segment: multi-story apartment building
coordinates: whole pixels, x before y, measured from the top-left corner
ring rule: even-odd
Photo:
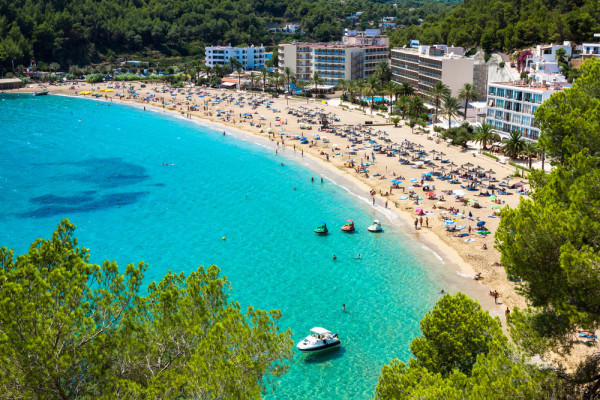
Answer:
[[[436,83],[441,81],[449,87],[453,96],[457,96],[461,88],[467,83],[473,84],[478,92],[480,99],[485,97],[485,86],[487,82],[487,66],[475,63],[474,59],[465,57],[463,47],[451,47],[444,45],[436,45],[434,46],[419,46],[415,48],[392,48],[391,56],[392,80],[398,83],[406,82],[412,84],[420,96],[427,98],[431,89]]]
[[[507,136],[513,131],[518,131],[522,133],[524,137],[532,140],[537,141],[539,137],[539,129],[535,121],[534,114],[538,107],[554,93],[569,86],[564,82],[547,84],[545,81],[541,83],[537,82],[526,84],[521,81],[516,82],[490,83],[488,89],[486,122],[494,127],[495,130],[502,136]]]
[[[230,46],[216,46],[206,47],[205,52],[205,61],[208,66],[223,65],[229,63],[230,59],[233,58],[241,62],[242,65],[245,70],[257,70],[265,67],[265,49],[262,45],[258,47],[253,46],[249,47],[234,47]]]
[[[347,31],[341,43],[306,43],[294,42],[290,44],[283,44],[279,46],[279,66],[282,71],[287,67],[291,68],[298,80],[306,81],[310,80],[314,72],[318,73],[323,79],[325,85],[337,85],[341,79],[352,80],[367,78],[373,74],[378,64],[382,61],[388,61],[389,49],[389,42],[387,37],[381,36],[379,30],[368,30],[364,32]]]

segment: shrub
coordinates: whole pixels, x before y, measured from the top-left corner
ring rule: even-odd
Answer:
[[[98,83],[103,81],[104,77],[104,75],[100,74],[90,74],[86,76],[85,80],[89,83]]]
[[[396,117],[393,117],[391,120],[392,123],[394,123],[394,126],[397,127],[400,121],[400,118]]]
[[[433,130],[438,133],[443,132],[445,129],[443,127],[439,126],[434,126]]]
[[[527,172],[531,172],[532,171],[528,168],[527,168],[515,163],[515,162],[510,161],[509,164],[510,165],[518,169],[519,169],[523,170]]]
[[[499,67],[502,68],[506,67],[505,66],[505,61],[504,63],[503,61],[499,63]]]
[[[380,113],[376,113],[376,115],[381,117],[384,118],[385,118],[385,115]]]
[[[496,160],[497,162],[499,159],[500,158],[487,152],[482,152],[482,154],[486,156]]]
[[[491,53],[486,52],[484,56],[484,61],[487,63],[491,57]]]

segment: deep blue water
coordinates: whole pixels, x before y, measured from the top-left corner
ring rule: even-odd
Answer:
[[[175,117],[115,104],[55,96],[0,95],[0,246],[11,247],[22,254],[37,237],[49,237],[62,218],[69,218],[76,226],[80,245],[91,249],[91,261],[116,260],[120,266],[142,260],[149,263],[146,281],[159,280],[168,270],[189,272],[201,265],[217,264],[232,283],[234,299],[260,309],[282,309],[281,328],[292,328],[296,343],[314,326],[323,326],[341,334],[343,348],[320,355],[295,355],[290,371],[283,377],[272,399],[334,399],[351,398],[366,399],[372,395],[381,367],[395,357],[407,360],[410,354],[408,344],[418,332],[418,322],[437,299],[442,283],[432,268],[440,262],[368,205],[328,180],[322,185],[314,171],[269,149]],[[365,229],[375,217],[383,220],[386,231],[381,234],[370,234]],[[348,217],[355,220],[358,232],[349,236],[338,230]],[[332,233],[321,238],[312,231],[322,221],[326,221]],[[340,311],[344,302],[348,312]],[[353,259],[358,252],[363,259]]]

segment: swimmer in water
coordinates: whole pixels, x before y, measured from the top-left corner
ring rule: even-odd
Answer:
[[[333,255],[333,260],[337,260],[337,259],[336,255]]]
[[[359,259],[361,259],[361,255],[359,253],[356,258]]]
[[[346,309],[346,308],[344,303],[342,308],[345,313]]]

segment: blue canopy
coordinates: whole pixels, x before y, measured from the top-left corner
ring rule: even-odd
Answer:
[[[481,227],[485,225],[485,221],[479,221],[477,224],[478,227]]]

